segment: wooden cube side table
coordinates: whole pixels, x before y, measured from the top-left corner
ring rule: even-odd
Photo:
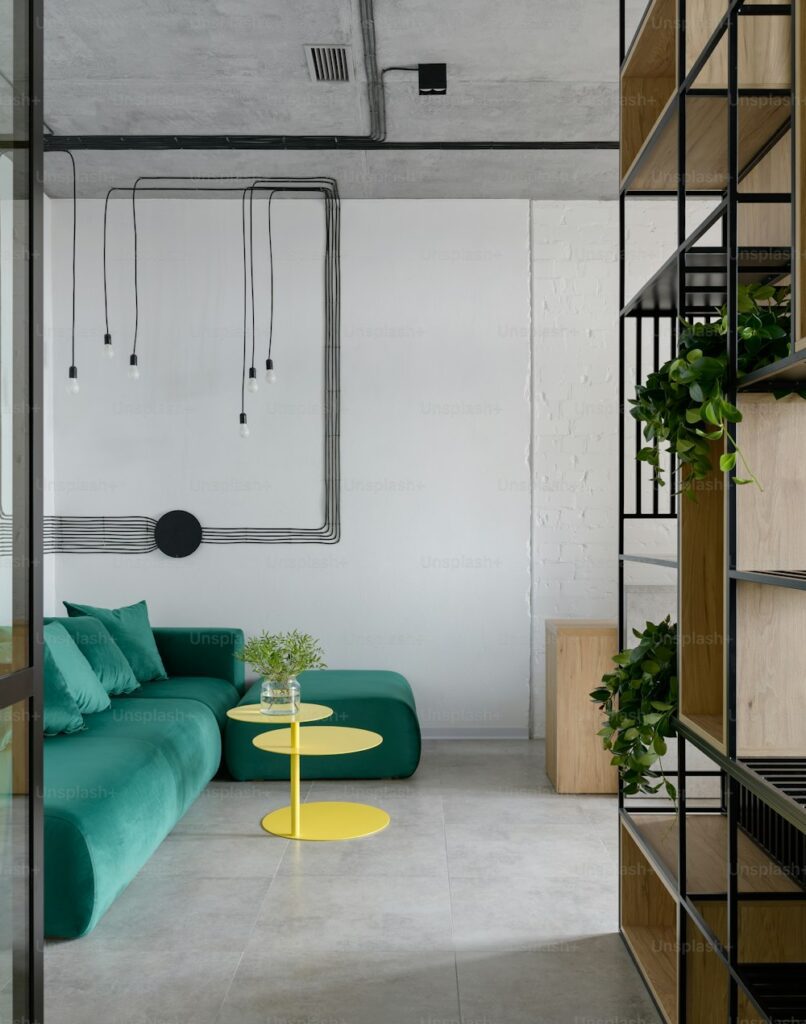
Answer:
[[[546,771],[558,793],[612,794],[617,792],[617,771],[610,764],[611,754],[602,748],[601,739],[597,734],[602,725],[603,716],[588,694],[599,684],[603,675],[613,668],[612,658],[618,651],[618,631],[616,622],[602,620],[546,620]]]

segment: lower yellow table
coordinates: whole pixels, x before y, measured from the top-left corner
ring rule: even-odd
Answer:
[[[386,828],[390,821],[389,815],[379,808],[351,802],[326,802],[300,803],[300,756],[317,756],[346,754],[374,748],[384,741],[380,734],[368,730],[344,727],[323,726],[299,731],[299,719],[288,728],[269,731],[254,738],[252,742],[258,749],[290,756],[291,800],[290,806],[269,813],[262,820],[261,825],[267,832],[287,838],[318,841],[345,840],[374,834]]]

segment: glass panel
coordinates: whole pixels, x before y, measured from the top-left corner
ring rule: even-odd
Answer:
[[[10,1024],[28,1019],[29,923],[29,799],[28,758],[29,727],[27,700],[0,710],[0,1024]]]
[[[27,34],[28,5],[14,0],[0,0],[0,676],[30,665],[29,613],[30,495],[29,286],[30,253],[28,216],[29,178]]]

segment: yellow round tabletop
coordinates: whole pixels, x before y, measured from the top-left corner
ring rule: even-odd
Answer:
[[[390,816],[380,808],[349,802],[316,802],[302,804],[299,809],[298,826],[294,828],[291,807],[285,807],[265,815],[261,822],[262,828],[267,832],[283,838],[312,841],[332,841],[353,839],[372,835],[385,829],[390,824]]]
[[[367,730],[347,727],[329,726],[320,726],[314,729],[300,730],[297,747],[292,747],[292,729],[280,729],[266,732],[253,738],[252,743],[261,750],[281,754],[317,755],[321,756],[353,753],[373,748],[383,743],[383,738],[380,734]]]
[[[260,704],[241,705],[227,711],[227,717],[238,721],[247,722],[251,724],[284,725],[317,721],[329,718],[333,713],[333,709],[323,705],[308,703],[301,703],[299,712],[294,715],[266,714],[262,712]]]

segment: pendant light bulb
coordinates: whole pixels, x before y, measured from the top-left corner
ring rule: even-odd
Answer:
[[[140,375],[137,356],[132,354],[129,361],[128,375],[131,380],[139,380]]]
[[[104,336],[104,352],[107,358],[111,359],[114,357],[115,353],[112,343],[112,337],[110,333],[106,333]]]
[[[247,387],[251,393],[256,393],[258,390],[257,369],[253,366],[249,368]]]
[[[249,438],[250,432],[247,422],[247,417],[246,413],[240,413],[240,436],[244,438]]]
[[[69,394],[75,395],[79,393],[80,389],[78,379],[77,368],[74,364],[69,367],[69,373],[66,387]]]
[[[277,379],[273,361],[270,357],[266,361],[266,379],[268,383],[272,384],[276,383],[276,379]]]

